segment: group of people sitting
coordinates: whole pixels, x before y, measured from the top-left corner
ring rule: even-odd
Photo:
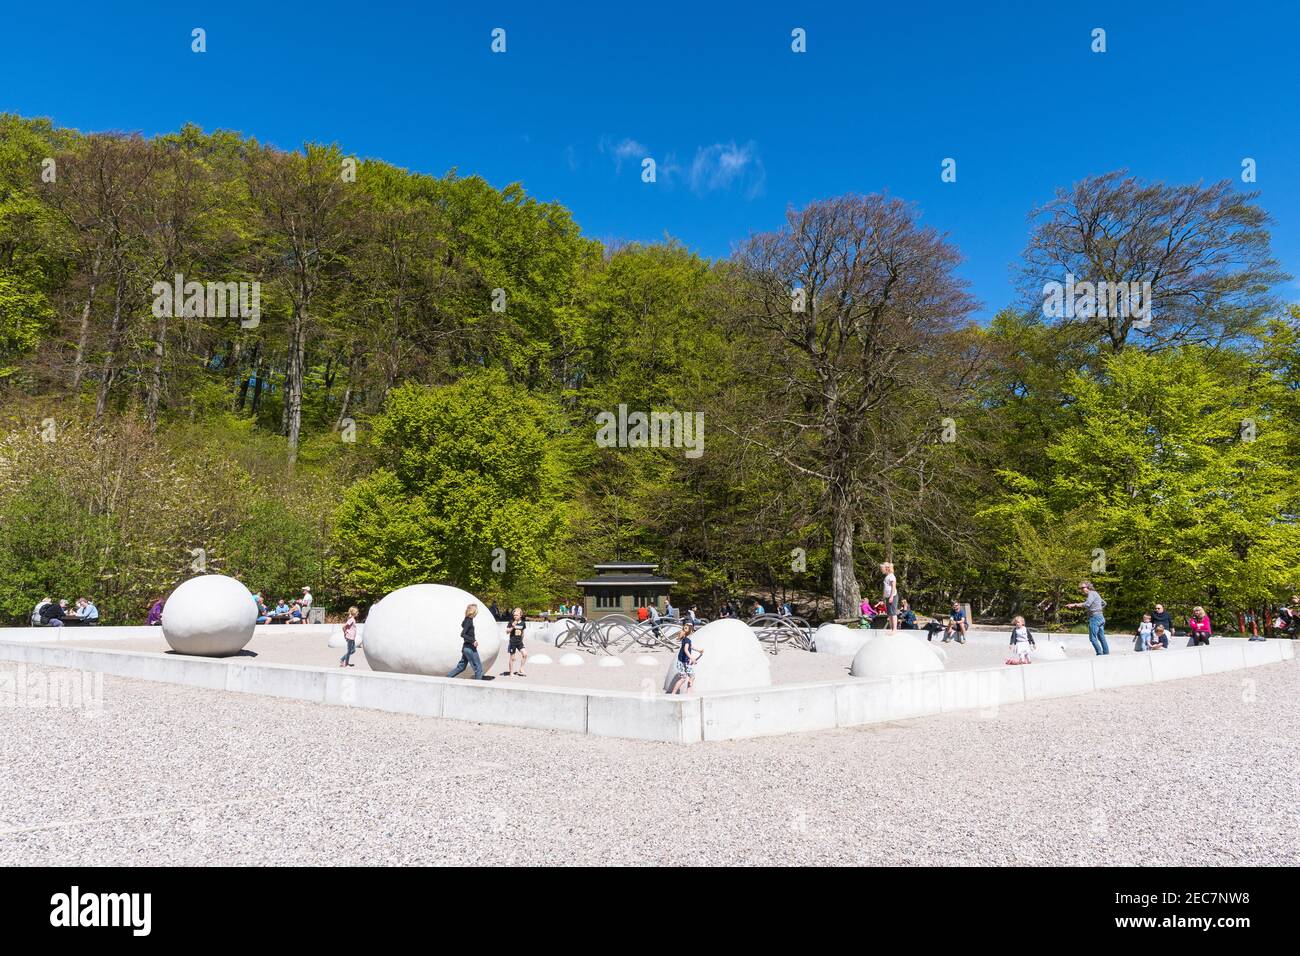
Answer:
[[[43,598],[35,607],[31,616],[31,626],[50,626],[54,627],[73,626],[91,626],[99,624],[99,612],[90,597],[84,596],[76,599],[74,607],[70,608],[68,599],[53,600],[50,596]]]
[[[258,609],[257,624],[302,624],[307,622],[313,600],[310,587],[303,587],[301,598],[290,603],[281,597],[272,607],[265,602],[261,593],[257,592],[252,595]]]

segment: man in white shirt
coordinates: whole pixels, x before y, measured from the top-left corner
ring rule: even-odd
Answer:
[[[302,596],[299,602],[304,622],[306,622],[312,606],[312,597],[309,586],[302,587]]]

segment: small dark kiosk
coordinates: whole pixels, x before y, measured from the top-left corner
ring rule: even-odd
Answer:
[[[595,564],[596,577],[576,582],[583,592],[585,616],[591,621],[614,614],[621,614],[635,618],[636,607],[654,605],[662,614],[670,589],[678,582],[654,575],[658,563],[624,562]]]

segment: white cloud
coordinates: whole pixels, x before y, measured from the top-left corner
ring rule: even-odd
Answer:
[[[739,146],[733,141],[698,148],[688,173],[688,182],[691,189],[697,193],[730,190],[734,185],[743,188],[748,199],[761,194],[765,181],[765,170],[753,140]]]
[[[599,145],[600,152],[612,155],[615,162],[616,170],[620,170],[624,160],[633,159],[640,159],[648,155],[649,149],[634,139],[626,137],[617,143],[611,143],[608,139],[602,138]]]

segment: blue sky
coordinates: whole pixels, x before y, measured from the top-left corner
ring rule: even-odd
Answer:
[[[498,187],[519,180],[532,195],[569,206],[587,236],[651,241],[669,234],[706,256],[723,256],[750,233],[777,228],[788,206],[847,192],[885,191],[917,203],[925,222],[949,233],[967,258],[961,270],[989,314],[1013,299],[1008,270],[1025,246],[1027,211],[1082,176],[1118,168],[1171,183],[1222,179],[1257,187],[1274,219],[1274,249],[1286,270],[1300,276],[1300,127],[1295,66],[1300,5],[1285,3],[1125,2],[843,3],[679,3],[579,5],[355,2],[10,4],[0,30],[0,108],[79,129],[166,132],[190,120],[207,129],[229,128],[290,149],[312,139],[424,172],[480,173]],[[1239,182],[1245,156],[1259,164],[1256,186]],[[658,164],[658,183],[640,181],[643,154]],[[194,27],[206,29],[208,53],[189,50]],[[1106,29],[1107,53],[1091,53],[1091,30]],[[491,30],[506,29],[506,54],[491,53]],[[807,53],[791,52],[791,29],[807,31]],[[957,182],[941,183],[941,162],[956,159]],[[1294,281],[1281,294],[1300,301]]]

